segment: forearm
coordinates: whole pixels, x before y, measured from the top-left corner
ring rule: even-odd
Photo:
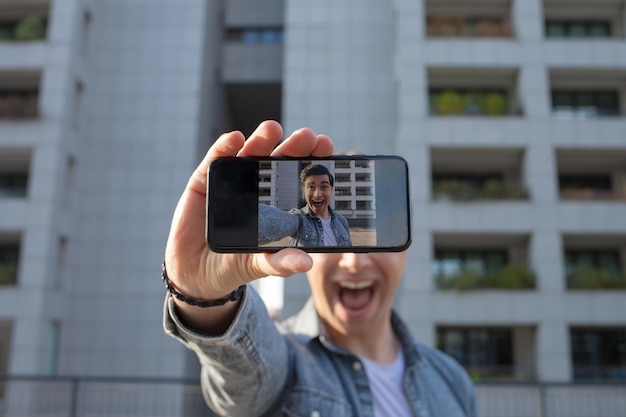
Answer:
[[[258,236],[259,244],[264,244],[280,240],[289,236],[293,236],[297,233],[299,222],[297,214],[286,212],[278,208],[272,206],[260,204],[258,207]]]
[[[202,383],[209,406],[222,415],[239,416],[262,415],[278,397],[284,388],[289,370],[287,344],[283,336],[278,332],[261,299],[252,288],[248,288],[232,323],[224,333],[213,336],[199,334],[185,325],[172,307],[173,303],[170,299],[166,305],[164,324],[166,332],[180,341],[196,353],[202,365]]]
[[[217,306],[206,308],[189,305],[173,297],[176,314],[184,325],[190,329],[201,334],[210,335],[219,335],[224,333],[232,323],[240,306],[240,300],[229,302],[221,306]]]

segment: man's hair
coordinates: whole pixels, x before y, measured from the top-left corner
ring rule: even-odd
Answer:
[[[327,175],[329,178],[329,182],[332,188],[334,185],[334,178],[331,174],[329,170],[324,166],[319,164],[314,164],[312,163],[303,168],[300,174],[300,178],[301,186],[304,186],[307,177],[315,175]]]

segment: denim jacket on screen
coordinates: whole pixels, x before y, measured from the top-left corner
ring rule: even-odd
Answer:
[[[324,241],[323,228],[321,219],[310,213],[308,206],[301,209],[293,209],[287,212],[272,206],[266,205],[259,205],[259,244],[264,244],[279,240],[290,235],[290,246],[303,246],[314,247],[324,246]],[[331,227],[337,241],[337,246],[352,246],[349,230],[349,225],[346,218],[329,207],[329,211],[331,216]]]
[[[364,365],[355,355],[329,341],[323,334],[318,317],[310,300],[299,314],[279,326],[274,323],[257,293],[249,285],[235,319],[224,335],[214,336],[201,335],[186,328],[175,315],[174,304],[169,295],[166,301],[164,323],[166,332],[179,340],[196,353],[202,366],[201,381],[205,398],[210,407],[220,415],[234,417],[288,416],[293,417],[373,417],[373,402]],[[401,319],[394,313],[392,319],[393,327],[401,343],[405,357],[404,391],[416,417],[477,417],[476,400],[472,382],[458,363],[444,353],[414,341]]]

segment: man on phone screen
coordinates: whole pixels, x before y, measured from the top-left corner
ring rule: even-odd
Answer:
[[[327,168],[320,164],[309,164],[300,172],[300,181],[303,195],[307,205],[300,209],[296,208],[286,212],[272,206],[264,205],[259,205],[259,244],[266,244],[290,236],[290,245],[302,247],[329,246],[336,246],[341,247],[352,246],[348,222],[345,217],[338,213],[330,207],[334,191],[334,178]]]

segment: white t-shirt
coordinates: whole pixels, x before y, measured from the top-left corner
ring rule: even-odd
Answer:
[[[403,387],[403,379],[405,367],[405,361],[402,349],[400,349],[394,362],[389,364],[384,364],[372,361],[363,357],[360,358],[364,365],[368,376],[370,388],[373,398],[374,413],[375,417],[413,417],[413,413],[405,395]]]
[[[320,218],[320,219],[322,223],[324,235],[324,246],[337,246],[337,241],[333,231],[331,225],[332,218],[330,216],[326,219]]]

